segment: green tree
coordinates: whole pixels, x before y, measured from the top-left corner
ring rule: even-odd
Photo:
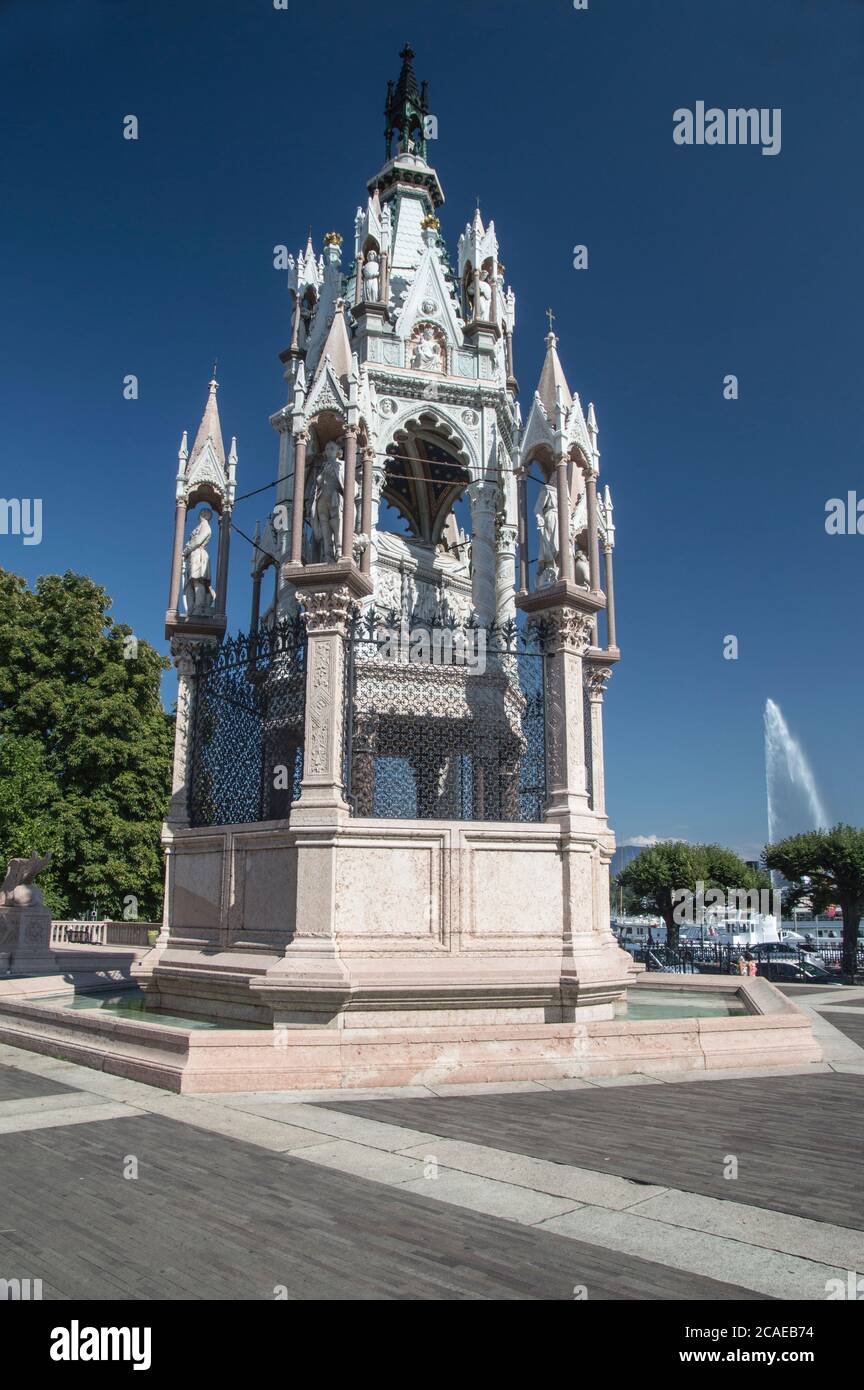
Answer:
[[[718,845],[690,844],[680,841],[668,841],[646,848],[618,874],[618,883],[650,903],[652,909],[662,917],[667,929],[667,943],[673,950],[678,948],[680,924],[675,920],[676,896],[687,890],[695,897],[701,886],[705,890],[718,889],[724,892],[747,892],[769,886],[768,876],[753,871],[734,853]]]
[[[864,910],[864,830],[839,823],[830,830],[817,830],[796,835],[766,846],[763,858],[767,868],[779,872],[790,882],[794,899],[806,894],[812,897],[814,914],[833,904],[840,905],[843,915],[843,973],[851,979],[856,973],[859,926]]]
[[[135,895],[140,916],[156,915],[162,896],[162,865],[159,834],[169,795],[173,720],[161,708],[160,675],[170,664],[152,647],[108,615],[112,602],[102,587],[75,573],[40,578],[32,590],[16,574],[0,571],[0,858],[37,851],[53,855],[53,865],[40,880],[54,914],[76,914],[98,901],[102,911],[120,916],[125,896]]]

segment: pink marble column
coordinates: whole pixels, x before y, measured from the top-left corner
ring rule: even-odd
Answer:
[[[175,525],[172,556],[172,563],[168,607],[169,612],[176,612],[178,608],[180,587],[187,507],[185,501],[178,499],[176,504],[175,517]]]
[[[296,438],[294,456],[293,502],[292,515],[291,565],[298,565],[302,564],[302,545],[304,513],[306,455],[308,435],[302,431]]]
[[[355,499],[357,432],[356,427],[349,426],[346,433],[343,508],[343,523],[341,545],[341,554],[343,559],[353,559],[353,543],[355,531]]]

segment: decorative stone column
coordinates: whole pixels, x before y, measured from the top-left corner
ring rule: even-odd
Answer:
[[[357,441],[357,426],[349,426],[346,431],[345,459],[343,501],[343,523],[341,543],[341,554],[343,559],[352,559],[355,528],[356,501],[355,496]]]
[[[607,619],[607,648],[617,650],[617,638],[615,608],[613,564],[613,545],[607,541],[604,545],[605,575],[605,586],[607,605],[606,611]]]
[[[307,635],[307,662],[304,767],[300,798],[290,809],[290,826],[297,852],[296,903],[287,909],[295,925],[284,955],[259,979],[252,982],[251,989],[273,1013],[275,1027],[333,1026],[350,992],[350,977],[339,956],[336,931],[338,833],[349,814],[343,787],[343,736],[345,709],[345,641],[353,592],[349,582],[303,586],[299,596],[305,612]],[[306,575],[320,567],[306,566]]]
[[[527,594],[529,586],[528,569],[528,533],[527,510],[527,479],[524,474],[519,477],[517,485],[517,501],[519,553],[519,594]]]
[[[332,586],[304,589],[301,598],[305,614],[307,637],[307,658],[304,767],[300,798],[292,815],[292,822],[303,820],[308,812],[332,811],[347,812],[343,781],[343,736],[345,709],[345,644],[352,598],[348,586]]]
[[[585,468],[584,473],[586,488],[586,496],[588,527],[590,582],[592,591],[596,593],[600,588],[599,543],[597,497],[597,472],[590,468]]]
[[[179,497],[176,502],[175,515],[175,525],[172,555],[172,564],[168,606],[168,613],[176,613],[179,605],[181,575],[187,510],[185,499]]]
[[[592,809],[596,815],[606,817],[603,730],[603,700],[606,686],[612,674],[612,666],[608,663],[592,660],[584,663],[584,680],[589,710],[590,725],[586,741],[590,751],[591,765]]]
[[[215,611],[222,615],[226,613],[229,561],[231,517],[231,508],[225,507],[219,516],[219,538],[218,545],[216,598]]]
[[[385,470],[375,462],[375,450],[368,444],[363,451],[363,484],[361,488],[360,517],[360,529],[367,541],[360,563],[361,574],[372,574],[372,536],[378,526],[378,508],[381,504],[381,495],[385,478]]]
[[[291,547],[291,565],[298,565],[302,564],[302,540],[303,536],[306,454],[309,437],[307,431],[301,431],[296,437],[294,455],[294,467]]]
[[[546,683],[546,715],[548,818],[553,819],[565,815],[584,815],[588,810],[585,746],[583,680],[583,657],[590,644],[593,630],[594,613],[569,606],[551,610],[543,616],[552,622],[548,643]]]
[[[515,600],[516,550],[517,530],[513,525],[499,524],[497,530],[496,559],[496,601],[495,622],[500,627],[516,617]]]
[[[475,482],[468,486],[472,523],[472,598],[480,622],[488,624],[493,621],[496,611],[496,516],[499,494],[497,486],[490,482]]]
[[[189,789],[192,723],[194,708],[196,659],[202,648],[202,642],[193,638],[174,636],[171,640],[171,651],[178,678],[177,700],[172,777],[172,794],[166,819],[169,827],[180,828],[189,825],[189,808],[188,803]]]
[[[560,454],[556,461],[556,474],[559,540],[559,578],[568,584],[573,582],[573,557],[570,541],[570,491],[568,481],[568,462],[565,454]]]

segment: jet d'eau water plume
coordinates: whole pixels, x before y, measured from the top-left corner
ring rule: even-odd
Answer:
[[[818,792],[812,770],[800,744],[791,734],[779,706],[770,698],[765,702],[764,729],[769,842],[774,842],[789,835],[829,826],[829,819]]]

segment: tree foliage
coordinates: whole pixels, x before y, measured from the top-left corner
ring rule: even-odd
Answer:
[[[668,841],[647,847],[626,866],[617,877],[618,884],[635,893],[663,918],[667,931],[667,942],[673,949],[678,947],[679,925],[674,919],[675,904],[674,895],[685,890],[696,896],[700,883],[705,890],[719,889],[724,892],[760,889],[770,886],[767,876],[751,869],[733,852],[715,844],[691,844],[681,841]]]
[[[843,911],[843,970],[849,976],[855,976],[859,927],[864,910],[864,830],[840,823],[829,830],[815,830],[790,837],[765,847],[764,860],[767,867],[782,874],[791,884],[793,898],[810,895],[815,914],[836,903]]]
[[[102,913],[120,917],[126,895],[137,897],[139,917],[156,915],[162,894],[162,859],[158,835],[169,795],[173,720],[161,708],[160,676],[170,663],[142,639],[133,644],[131,629],[108,616],[112,601],[104,590],[86,577],[71,572],[39,579],[32,590],[16,575],[0,569],[0,859],[37,851],[52,854],[53,864],[39,880],[54,915],[75,915],[97,902]]]

